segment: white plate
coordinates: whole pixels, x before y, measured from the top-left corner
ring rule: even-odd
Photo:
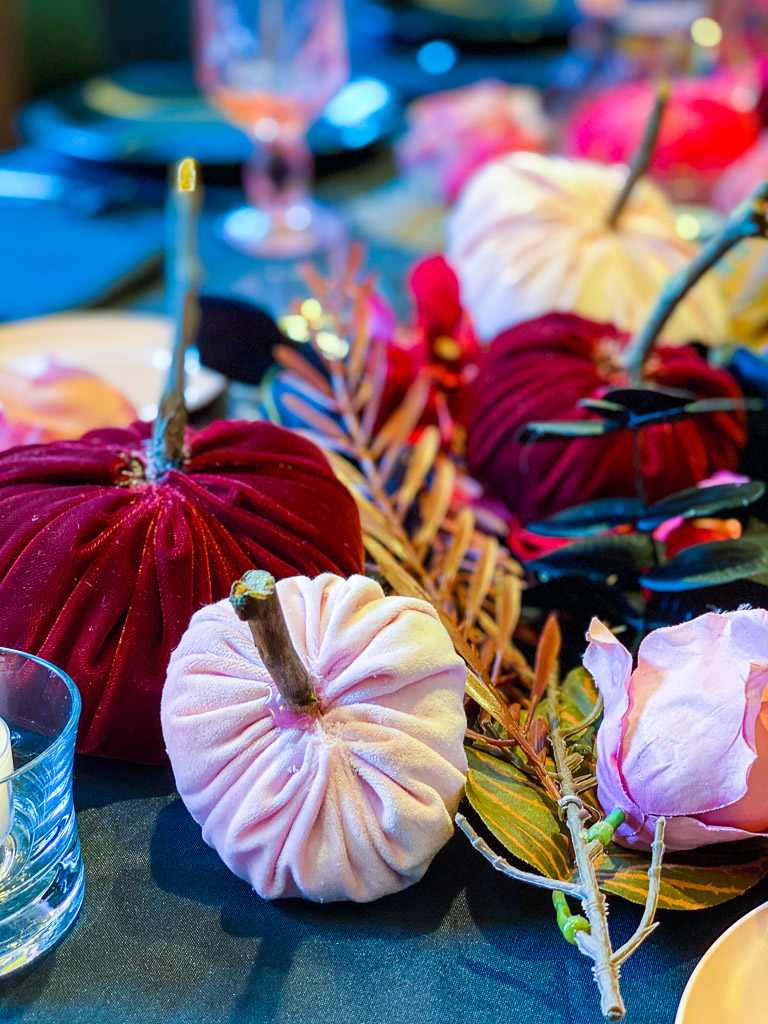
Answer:
[[[169,366],[173,325],[170,318],[157,314],[121,311],[87,311],[46,316],[0,325],[0,366],[33,377],[43,373],[50,359],[59,364],[89,370],[122,393],[134,406],[143,420],[153,420]],[[227,378],[200,365],[197,351],[187,352],[185,363],[187,378],[185,400],[190,412],[202,408],[223,392]]]
[[[755,1024],[768,1020],[768,902],[747,914],[730,927],[710,948],[696,967],[684,991],[674,1024]]]

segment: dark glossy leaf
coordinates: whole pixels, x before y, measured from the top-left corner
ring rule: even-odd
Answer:
[[[652,541],[646,534],[624,533],[583,540],[566,546],[527,562],[526,567],[536,572],[542,581],[569,575],[581,576],[591,580],[605,582],[625,588],[636,586],[639,572],[653,563]]]
[[[625,425],[628,419],[628,411],[623,405],[600,398],[584,398],[579,401],[579,405],[583,408],[588,409],[609,420],[616,420]]]
[[[697,589],[701,587],[723,584],[768,572],[768,545],[764,541],[743,537],[739,539],[704,543],[681,551],[666,564],[653,569],[643,577],[643,585],[653,591],[676,592]]]
[[[606,393],[603,399],[584,399],[579,404],[600,414],[601,418],[592,420],[546,421],[529,423],[516,437],[520,443],[598,437],[610,432],[625,429],[637,429],[685,419],[702,414],[739,410],[761,410],[765,406],[761,400],[752,398],[741,399],[715,398],[690,401],[694,396],[686,392],[646,388],[622,389]]]
[[[726,484],[703,488],[693,487],[672,495],[650,507],[638,522],[638,528],[646,530],[653,529],[667,520],[677,517],[690,518],[702,516],[710,516],[720,511],[746,507],[758,500],[765,492],[765,484],[761,481],[751,481],[743,484]]]
[[[538,535],[554,537],[589,536],[606,532],[610,528],[632,522],[643,512],[644,507],[640,499],[634,497],[600,499],[562,511],[538,523],[527,524],[526,529]]]
[[[613,389],[603,394],[603,400],[622,407],[630,414],[637,417],[661,413],[678,409],[697,397],[689,391],[651,387]]]
[[[614,586],[577,576],[565,576],[545,582],[534,578],[525,590],[525,602],[530,607],[546,611],[555,610],[559,613],[565,648],[581,655],[584,650],[584,637],[592,617],[596,615],[603,620],[612,623],[625,623],[635,630],[643,625],[642,610],[629,600],[628,593]],[[625,641],[628,646],[631,642],[631,631]],[[631,594],[636,600],[640,594]]]
[[[740,410],[759,410],[764,407],[762,401],[755,399],[712,398],[693,402],[663,411],[656,412],[630,417],[629,426],[637,429],[655,425],[669,423],[691,418],[697,415]]]
[[[733,611],[746,604],[756,607],[768,608],[768,576],[761,581],[752,577],[738,580],[718,586],[707,586],[673,593],[656,591],[650,594],[646,607],[646,626],[648,630],[666,626],[675,625],[711,611],[715,608],[722,612]]]
[[[466,794],[472,806],[495,837],[516,857],[548,877],[566,879],[571,877],[573,870],[569,840],[563,832],[555,802],[544,793],[533,787],[525,775],[511,764],[483,751],[469,747],[467,753],[469,769],[466,786]]]
[[[661,909],[698,910],[717,905],[742,894],[768,874],[768,840],[747,840],[743,842],[712,845],[691,851],[665,853],[662,869],[659,905]],[[610,844],[597,870],[598,881],[604,890],[640,904],[645,902],[648,886],[649,855]]]
[[[534,422],[527,425],[518,435],[517,440],[521,443],[534,443],[539,441],[562,440],[597,437],[602,436],[606,433],[622,428],[623,424],[617,423],[611,423],[601,419],[583,420],[541,422]]]

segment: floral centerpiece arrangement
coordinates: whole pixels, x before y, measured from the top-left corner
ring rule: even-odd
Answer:
[[[413,324],[394,323],[354,247],[338,280],[306,277],[314,300],[304,343],[278,345],[261,401],[276,422],[218,422],[199,432],[187,429],[182,359],[195,331],[197,274],[193,228],[199,200],[194,164],[179,171],[177,335],[169,382],[154,427],[96,430],[77,440],[18,446],[0,454],[0,508],[9,524],[0,547],[0,628],[8,642],[59,661],[84,693],[80,750],[148,762],[171,761],[182,798],[223,860],[265,897],[372,900],[418,881],[457,824],[476,851],[511,879],[551,890],[554,918],[565,939],[591,962],[604,1016],[623,1018],[620,967],[653,932],[657,907],[694,910],[732,898],[768,873],[768,531],[761,511],[765,485],[739,472],[761,402],[745,396],[734,374],[714,358],[729,324],[718,288],[706,289],[710,269],[744,240],[768,238],[768,186],[760,185],[703,248],[674,244],[664,200],[641,188],[665,106],[661,95],[633,169],[605,175],[578,163],[512,165],[502,156],[503,175],[546,182],[511,219],[527,216],[530,246],[483,271],[522,269],[482,330],[483,296],[466,285],[478,270],[461,266],[462,245],[419,266],[411,278],[417,309]],[[644,905],[636,932],[616,949],[610,937],[606,893]],[[602,250],[621,258],[610,296],[600,295]],[[620,284],[654,263],[639,303]],[[477,243],[497,253],[504,218]],[[575,222],[564,214],[575,197],[586,205]],[[75,649],[67,641],[75,621],[85,641]],[[558,240],[554,248],[538,251],[548,231]]]
[[[653,931],[656,907],[694,910],[732,898],[768,874],[768,798],[762,782],[768,750],[768,638],[765,612],[742,607],[745,601],[768,605],[768,534],[760,516],[764,484],[735,473],[748,436],[747,418],[763,405],[745,398],[735,378],[700,346],[692,322],[675,337],[665,331],[686,298],[718,260],[745,239],[767,237],[766,186],[761,186],[726,222],[721,232],[669,277],[649,315],[630,332],[567,312],[542,315],[502,331],[485,349],[463,329],[440,337],[437,350],[451,350],[462,367],[455,393],[436,370],[435,352],[421,363],[410,386],[393,401],[392,338],[372,339],[367,327],[377,300],[357,256],[340,282],[309,278],[323,324],[349,345],[345,358],[329,359],[315,339],[320,323],[308,323],[309,347],[284,346],[275,353],[281,369],[269,386],[280,402],[267,404],[322,446],[359,506],[368,568],[391,592],[431,604],[466,666],[467,808],[455,818],[477,851],[511,878],[552,890],[555,917],[564,937],[592,961],[603,1013],[612,1020],[625,1016],[619,981],[621,965]],[[615,950],[608,930],[606,893],[644,904],[636,934]],[[643,168],[635,168],[625,184],[607,182],[593,196],[618,216]],[[430,298],[419,292],[416,333],[422,337]],[[446,431],[433,414],[440,404],[450,412],[452,429]],[[450,271],[443,263],[432,288],[438,294]],[[449,316],[454,325],[467,322],[460,309]]]

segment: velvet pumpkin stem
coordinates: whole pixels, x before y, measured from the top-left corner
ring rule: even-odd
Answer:
[[[197,250],[197,232],[199,213],[202,202],[202,188],[198,164],[192,158],[185,158],[176,166],[174,182],[170,194],[172,238],[172,253],[166,271],[170,284],[169,304],[175,323],[175,331],[169,375],[155,421],[147,471],[148,480],[156,480],[169,470],[180,465],[183,459],[185,429],[187,424],[187,411],[184,399],[184,366],[186,353],[195,338],[199,324],[198,290],[200,274]]]
[[[646,173],[653,157],[659,138],[664,112],[670,97],[670,84],[666,81],[661,81],[658,86],[655,103],[645,129],[638,149],[635,155],[623,185],[608,214],[606,221],[607,227],[615,227],[630,195],[639,179]]]
[[[634,385],[641,384],[644,363],[648,357],[657,338],[683,298],[705,273],[736,245],[744,239],[768,237],[768,181],[765,181],[751,196],[732,211],[719,234],[700,250],[688,267],[670,277],[664,285],[659,300],[648,321],[628,345],[624,353],[624,363]]]
[[[231,587],[230,600],[238,617],[249,624],[254,641],[266,668],[278,688],[287,707],[294,711],[305,712],[319,708],[311,677],[294,648],[283,612],[276,591],[275,578],[264,570],[249,570]]]

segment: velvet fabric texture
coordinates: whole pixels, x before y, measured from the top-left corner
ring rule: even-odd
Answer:
[[[625,496],[635,494],[631,436],[627,430],[584,440],[548,441],[522,445],[517,439],[520,432],[531,421],[591,419],[594,414],[578,405],[579,399],[601,397],[608,389],[629,386],[628,378],[619,361],[628,337],[610,325],[593,323],[571,314],[552,314],[515,326],[498,336],[481,362],[478,376],[467,398],[467,460],[471,472],[491,494],[501,498],[524,522],[539,519],[565,508],[600,497]],[[654,501],[692,485],[720,469],[736,469],[740,450],[747,440],[744,413],[716,413],[644,429],[641,436],[643,473],[649,498]],[[691,392],[698,397],[742,397],[738,385],[726,371],[713,367],[692,347],[673,348],[657,347],[646,364],[646,378],[650,383]]]
[[[462,301],[472,317],[479,336],[486,343],[511,326],[551,312],[570,312],[596,321],[614,323],[619,329],[634,333],[647,321],[669,276],[689,266],[698,248],[677,233],[677,212],[656,185],[643,177],[633,188],[614,227],[607,223],[608,214],[626,179],[626,168],[520,151],[488,163],[472,178],[448,218],[446,254],[460,281]],[[727,333],[727,313],[720,287],[711,276],[703,278],[681,302],[662,329],[661,340],[668,344],[686,344],[693,340],[709,343],[720,343]]]
[[[418,880],[451,834],[467,768],[463,744],[466,721],[463,709],[466,669],[433,608],[424,601],[384,595],[378,583],[357,575],[348,580],[326,573],[312,580],[300,576],[278,582],[277,593],[295,649],[311,674],[321,713],[294,713],[285,708],[254,644],[248,625],[239,620],[227,600],[198,611],[171,659],[162,700],[163,729],[179,793],[209,842],[232,871],[244,878],[265,898],[299,895],[317,901],[350,899],[363,903],[402,889]]]
[[[93,432],[76,441],[14,448],[0,455],[0,643],[36,653],[67,670],[83,696],[78,751],[148,763],[163,763],[166,758],[159,717],[160,695],[169,658],[196,610],[228,593],[232,582],[249,568],[262,567],[277,577],[335,571],[349,576],[364,566],[361,531],[354,499],[336,479],[320,450],[302,437],[268,423],[219,422],[197,433],[188,432],[186,463],[154,484],[145,480],[145,449],[151,426]]]
[[[598,619],[592,621],[584,664],[597,683],[606,706],[597,738],[598,797],[605,812],[619,806],[627,818],[617,831],[618,840],[631,847],[649,850],[659,816],[666,816],[665,844],[671,851],[743,839],[768,832],[768,610],[742,609],[728,613],[709,613],[679,625],[653,631],[640,644],[637,668],[632,672],[632,655]]]

